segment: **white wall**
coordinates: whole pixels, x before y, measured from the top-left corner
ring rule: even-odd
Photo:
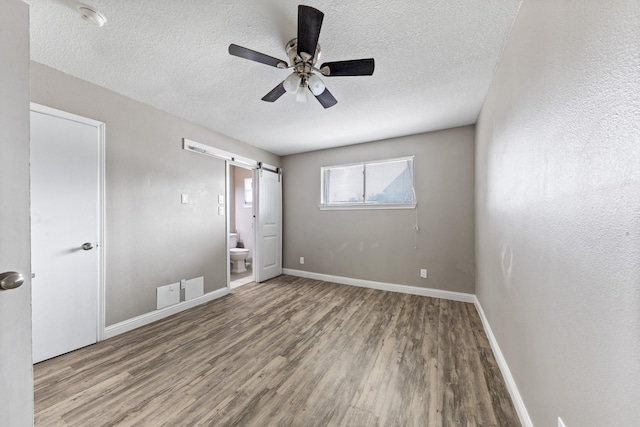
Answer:
[[[477,278],[476,291],[535,426],[555,426],[559,415],[568,427],[639,425],[640,413],[640,3],[636,0],[524,0],[476,126],[476,233]]]

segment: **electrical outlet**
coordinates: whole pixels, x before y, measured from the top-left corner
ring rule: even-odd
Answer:
[[[223,216],[224,216],[225,212],[225,208],[223,206],[219,206],[218,209],[218,215]]]
[[[304,257],[300,257],[300,263],[301,265],[304,264],[305,260]]]
[[[420,276],[421,278],[425,278],[426,279],[428,275],[428,273],[427,269],[421,269],[420,272]]]
[[[558,427],[566,427],[564,423],[560,417],[558,417]]]
[[[224,195],[218,195],[218,203],[220,204],[224,204],[225,202]]]

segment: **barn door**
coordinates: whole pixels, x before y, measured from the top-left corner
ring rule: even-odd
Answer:
[[[255,282],[262,282],[282,274],[282,176],[279,168],[261,165],[260,169],[256,170],[257,191],[256,196],[256,222],[257,226],[256,237],[257,244],[255,274]]]

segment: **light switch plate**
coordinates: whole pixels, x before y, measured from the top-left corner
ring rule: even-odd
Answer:
[[[218,214],[221,216],[223,216],[225,213],[224,207],[223,206],[219,206],[218,209]]]
[[[218,195],[218,203],[220,204],[224,204],[225,202],[224,195]]]
[[[183,204],[187,204],[188,202],[188,194],[183,194],[185,193],[181,194],[181,203]]]

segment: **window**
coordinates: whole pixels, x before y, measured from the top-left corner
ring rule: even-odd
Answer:
[[[321,208],[328,209],[371,208],[415,208],[415,202],[413,180],[413,156],[401,158],[362,163],[321,167]]]

